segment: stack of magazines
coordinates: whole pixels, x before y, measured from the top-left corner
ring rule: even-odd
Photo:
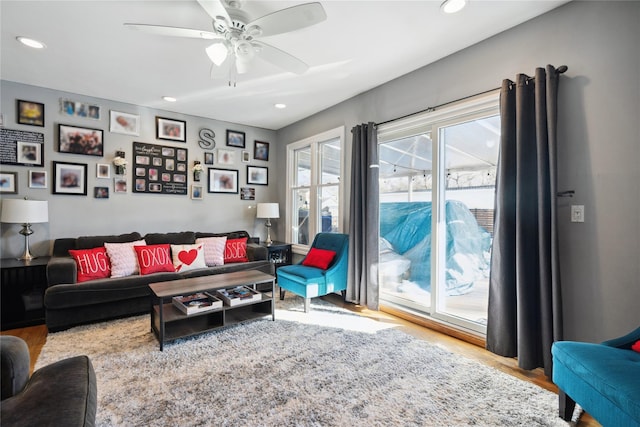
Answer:
[[[217,291],[219,296],[230,306],[232,306],[253,301],[260,300],[262,296],[259,292],[245,286],[238,286],[238,287],[226,289],[221,289]]]

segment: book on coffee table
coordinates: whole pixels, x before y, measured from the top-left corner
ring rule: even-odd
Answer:
[[[261,293],[246,286],[239,286],[237,287],[217,290],[217,296],[221,297],[224,302],[229,306],[233,306],[250,302],[255,301],[259,301],[262,297]]]
[[[175,306],[184,313],[188,315],[198,313],[223,307],[223,302],[215,296],[208,293],[196,293],[196,294],[172,297],[173,305]]]

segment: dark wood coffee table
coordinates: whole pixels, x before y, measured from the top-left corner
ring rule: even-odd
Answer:
[[[236,272],[154,283],[150,284],[151,294],[151,305],[150,312],[151,328],[158,340],[162,352],[165,342],[195,335],[218,328],[271,315],[275,321],[275,308],[274,299],[275,277],[256,270],[248,270]],[[232,306],[224,304],[222,307],[189,315],[185,314],[172,304],[172,298],[176,296],[193,294],[201,292],[208,292],[214,295],[218,289],[233,288],[239,286],[247,286],[256,291],[258,284],[271,283],[271,287],[266,289],[262,286],[260,292],[262,298]]]

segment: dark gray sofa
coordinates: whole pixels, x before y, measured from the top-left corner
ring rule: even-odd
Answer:
[[[47,277],[48,285],[44,299],[46,323],[49,331],[58,331],[77,325],[135,315],[149,312],[150,301],[148,284],[152,283],[231,272],[256,269],[271,274],[271,265],[267,259],[267,249],[256,244],[247,243],[248,262],[234,263],[183,272],[165,272],[116,278],[99,279],[76,284],[77,270],[76,264],[67,251],[71,249],[89,249],[102,246],[106,243],[120,243],[136,241],[144,238],[148,245],[163,244],[193,244],[197,238],[206,237],[225,236],[229,239],[250,237],[245,230],[226,233],[183,232],[171,233],[153,233],[142,236],[136,232],[121,235],[103,236],[92,236],[55,239],[53,247],[52,256],[47,266]]]
[[[32,426],[63,426],[67,427],[80,426],[87,427],[95,425],[97,402],[97,385],[94,369],[88,356],[78,356],[58,361],[37,370],[29,378],[30,358],[28,346],[22,339],[4,334],[0,339],[1,379],[2,393],[0,405],[0,419],[3,427]]]

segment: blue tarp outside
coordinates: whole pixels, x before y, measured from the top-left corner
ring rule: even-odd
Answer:
[[[489,253],[492,235],[477,224],[475,217],[461,201],[448,200],[445,205],[447,228],[446,267],[446,285],[447,295],[461,295],[471,291],[475,280],[481,277],[486,277],[489,267]],[[392,245],[394,251],[411,261],[409,280],[416,283],[424,290],[431,291],[431,226],[432,210],[430,202],[407,202],[405,203],[381,203],[380,208],[380,236]]]

